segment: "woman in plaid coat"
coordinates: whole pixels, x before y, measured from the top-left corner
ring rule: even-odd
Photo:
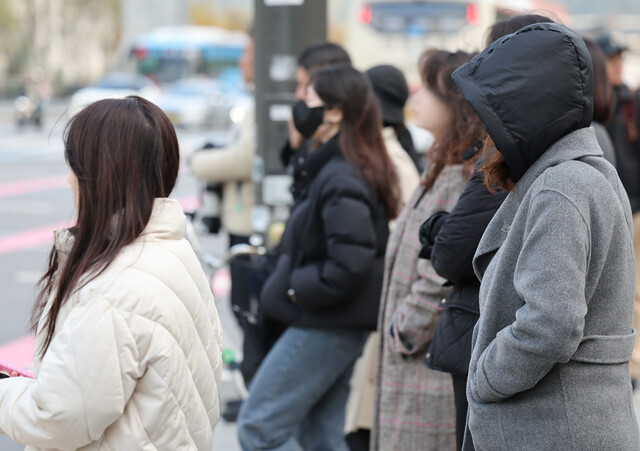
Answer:
[[[464,161],[463,156],[484,133],[481,123],[450,78],[455,69],[469,60],[472,55],[462,52],[453,53],[428,49],[420,60],[420,70],[424,84],[414,99],[414,114],[417,124],[431,131],[436,139],[428,154],[429,163],[421,183],[399,218],[388,243],[378,327],[380,334],[374,422],[370,448],[375,451],[434,450],[455,450],[455,409],[450,375],[427,368],[423,360],[441,312],[440,305],[448,289],[444,285],[446,281],[436,274],[428,260],[417,258],[421,248],[419,237],[420,225],[435,212],[450,211],[454,206],[473,170],[474,158]]]

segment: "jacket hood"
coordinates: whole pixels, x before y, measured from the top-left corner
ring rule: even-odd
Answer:
[[[529,25],[512,34],[499,39],[453,73],[452,78],[481,119],[500,153],[504,155],[507,165],[517,182],[535,161],[555,142],[572,132],[590,126],[593,115],[593,73],[591,57],[581,37],[570,29],[562,25],[550,23]]]

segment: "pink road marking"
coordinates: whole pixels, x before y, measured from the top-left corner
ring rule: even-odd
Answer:
[[[70,227],[73,223],[72,221],[59,222],[61,223],[52,224],[42,227],[28,230],[0,237],[0,254],[15,252],[47,244],[53,242],[53,231],[57,229]]]
[[[22,195],[37,192],[69,187],[67,180],[67,174],[63,175],[58,175],[33,179],[14,181],[12,182],[0,183],[0,198]]]
[[[33,368],[34,344],[34,337],[30,335],[10,342],[0,347],[0,359],[17,367],[25,369],[29,369]]]
[[[24,250],[39,246],[48,244],[53,241],[53,233],[56,229],[67,228],[73,225],[73,221],[66,221],[44,226],[39,228],[31,229],[20,232],[14,233],[4,236],[0,236],[0,255]],[[185,211],[196,209],[199,205],[199,200],[197,196],[185,197],[177,199]]]
[[[200,207],[200,200],[198,196],[192,196],[188,197],[183,197],[177,198],[183,209],[186,212],[190,211],[195,210]]]
[[[214,275],[211,288],[214,295],[214,297],[226,297],[230,295],[231,289],[231,281],[230,274],[229,270],[225,268],[217,271]]]

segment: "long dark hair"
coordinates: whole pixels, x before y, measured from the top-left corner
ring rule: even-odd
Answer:
[[[556,22],[547,16],[536,14],[520,14],[501,21],[496,22],[490,26],[487,34],[486,41],[487,46],[504,36],[514,33],[524,27],[530,25],[538,23],[552,23]]]
[[[387,218],[392,219],[398,215],[399,205],[398,179],[393,165],[387,153],[381,131],[382,120],[378,104],[368,80],[364,74],[347,65],[335,65],[312,71],[311,84],[327,109],[336,107],[342,112],[343,118],[340,128],[339,145],[345,159],[354,165],[363,175],[376,195],[382,200],[386,208]]]
[[[430,163],[428,172],[422,182],[425,191],[431,188],[446,165],[463,164],[466,176],[471,176],[475,160],[463,161],[463,155],[475,143],[486,134],[483,124],[450,76],[457,68],[466,63],[472,58],[473,54],[460,51],[454,53],[442,50],[430,49],[423,53],[420,60],[419,67],[423,82],[428,89],[448,107],[451,119],[441,135],[433,144],[427,153],[427,157]]]
[[[298,58],[298,66],[303,67],[307,72],[311,72],[314,69],[336,64],[340,64],[351,65],[351,60],[348,54],[344,48],[334,43],[328,42],[322,42],[310,46],[304,49]]]
[[[50,252],[48,269],[40,282],[41,289],[33,309],[31,325],[36,330],[49,298],[54,297],[43,324],[46,333],[43,345],[38,351],[42,356],[46,353],[54,334],[57,317],[61,308],[74,291],[103,272],[116,257],[121,249],[139,236],[149,221],[155,197],[168,197],[175,184],[179,167],[179,148],[174,128],[167,116],[156,106],[143,98],[132,96],[121,100],[111,99],[95,102],[73,117],[65,129],[65,158],[77,180],[77,222],[68,230],[73,237],[73,243],[63,265],[55,245]]]
[[[606,124],[611,120],[614,110],[614,89],[608,78],[606,63],[606,56],[597,43],[589,38],[582,37],[590,53],[592,59],[594,74],[594,113],[593,120],[602,124]]]

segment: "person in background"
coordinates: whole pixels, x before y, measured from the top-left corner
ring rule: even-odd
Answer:
[[[404,109],[409,97],[409,92],[405,77],[398,68],[388,65],[380,65],[369,69],[365,73],[373,89],[382,114],[382,132],[386,149],[398,175],[401,204],[402,209],[409,201],[420,181],[420,175],[418,171],[423,169],[424,165],[420,162],[420,157],[415,150],[410,133],[404,124]]]
[[[451,213],[437,212],[421,226],[420,237],[423,247],[419,257],[429,259],[435,271],[453,287],[442,301],[443,311],[427,353],[425,364],[431,368],[452,374],[456,412],[456,442],[458,451],[462,448],[467,412],[466,388],[468,367],[471,356],[471,336],[479,315],[478,303],[480,283],[473,270],[472,260],[484,231],[507,195],[505,191],[494,192],[484,184],[483,161],[481,156],[476,163],[474,173]],[[487,45],[529,24],[552,22],[548,17],[533,14],[516,16],[496,23],[490,27],[487,37]],[[481,150],[482,142],[480,141],[465,154],[465,158],[472,158]]]
[[[595,129],[596,137],[606,159],[616,168],[616,156],[614,146],[606,128],[612,117],[614,108],[614,92],[612,84],[609,81],[607,73],[606,58],[599,45],[594,41],[588,38],[582,37],[588,49],[592,60],[594,72],[594,116],[591,126]]]
[[[194,252],[184,237],[186,218],[178,201],[168,198],[178,177],[180,157],[177,139],[171,122],[159,108],[141,97],[102,100],[91,104],[71,119],[64,134],[65,158],[71,170],[69,180],[76,208],[75,225],[56,232],[49,262],[33,312],[32,323],[35,333],[35,379],[15,377],[0,381],[0,432],[27,445],[27,450],[52,449],[130,450],[147,448],[211,450],[213,429],[219,417],[219,387],[222,369],[221,326],[209,284]]]
[[[276,266],[261,292],[261,305],[265,315],[289,326],[265,358],[250,388],[249,395],[241,410],[238,427],[240,443],[244,450],[274,449],[291,450],[310,449],[343,451],[347,449],[344,434],[345,407],[353,365],[361,353],[370,331],[375,330],[389,222],[396,215],[399,205],[396,174],[384,146],[380,125],[382,121],[374,95],[365,75],[347,65],[334,65],[313,71],[305,100],[306,130],[315,130],[311,135],[315,144],[310,149],[308,160],[310,182],[308,192],[293,208],[284,233]]]
[[[413,147],[411,136],[404,123],[404,108],[409,96],[409,92],[405,77],[399,69],[389,65],[379,65],[364,72],[369,80],[381,108],[383,124],[382,131],[386,149],[398,175],[401,204],[402,209],[410,199],[420,180],[416,164],[411,155],[419,158]],[[346,430],[348,434],[347,441],[352,451],[369,449],[370,433],[373,422],[373,414],[378,337],[377,333],[371,333],[362,355],[356,364],[351,384],[351,391],[347,409]],[[398,140],[401,135],[403,144]],[[393,228],[393,220],[389,227]]]
[[[345,49],[338,45],[330,42],[325,42],[306,47],[298,57],[298,65],[296,73],[296,83],[295,98],[299,101],[294,105],[292,116],[288,123],[289,135],[281,151],[281,159],[283,166],[289,169],[293,177],[293,182],[291,188],[294,204],[302,197],[306,195],[310,181],[308,176],[309,172],[305,166],[305,162],[308,155],[308,149],[310,142],[310,131],[303,126],[306,111],[304,102],[311,75],[314,70],[333,65],[351,65],[351,60]],[[299,123],[296,127],[296,117]]]
[[[227,147],[202,150],[193,154],[190,163],[193,174],[199,179],[209,183],[223,183],[222,198],[222,224],[229,236],[229,247],[243,243],[248,243],[253,230],[251,218],[251,213],[254,203],[254,186],[252,182],[252,172],[256,141],[255,114],[253,104],[247,111],[235,138]],[[262,336],[258,328],[247,319],[246,314],[257,310],[257,306],[252,305],[247,259],[241,257],[230,263],[231,287],[231,302],[234,313],[243,333],[243,360],[241,364],[241,371],[246,385],[249,385],[264,355],[262,348]],[[254,75],[254,42],[251,37],[239,63],[246,85],[253,84]],[[234,400],[228,403],[227,409],[223,414],[229,420],[236,418],[241,400]]]
[[[636,330],[640,330],[640,92],[633,93],[622,80],[623,64],[623,53],[628,49],[611,34],[607,34],[599,37],[596,41],[606,56],[607,73],[609,81],[613,85],[615,107],[610,121],[606,127],[613,144],[616,156],[616,168],[630,201],[633,214],[634,234],[634,248],[636,259],[636,284],[633,326]],[[640,373],[640,334],[636,339],[631,367],[632,381],[635,389]]]
[[[390,65],[378,65],[365,72],[371,83],[383,113],[383,132],[389,153],[393,160],[400,160],[397,143],[400,147],[410,158],[419,174],[423,172],[424,166],[423,157],[418,154],[414,146],[411,134],[405,124],[404,108],[409,97],[409,89],[405,77],[399,69]],[[412,186],[407,185],[408,190],[412,193],[416,185]]]
[[[379,338],[374,420],[371,436],[372,451],[423,449],[428,450],[451,449],[455,446],[455,416],[451,377],[447,374],[427,368],[422,361],[441,313],[440,301],[448,291],[444,280],[435,273],[428,260],[418,259],[421,246],[418,238],[420,225],[435,212],[453,208],[472,172],[475,160],[463,161],[463,155],[473,144],[484,136],[482,124],[450,78],[454,70],[472,58],[470,53],[427,50],[420,59],[419,69],[423,82],[421,89],[415,95],[413,101],[415,124],[433,132],[436,141],[427,153],[428,165],[422,181],[405,207],[394,228],[387,247],[385,272],[378,324]]]
[[[590,55],[581,37],[563,25],[539,22],[496,41],[453,74],[453,79],[485,125],[489,138],[485,143],[484,165],[486,185],[510,192],[484,233],[472,263],[481,281],[479,304],[481,313],[473,335],[467,387],[469,408],[463,450],[523,449],[639,449],[640,445],[628,367],[636,334],[631,325],[635,274],[632,235],[632,218],[628,198],[614,167],[604,159],[591,125],[593,117],[593,73]]]

